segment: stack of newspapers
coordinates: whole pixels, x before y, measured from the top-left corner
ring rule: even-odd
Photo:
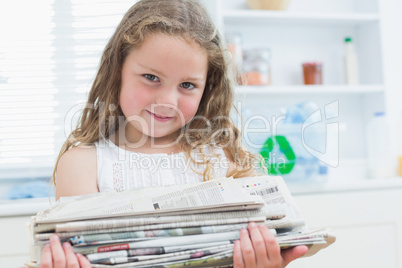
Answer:
[[[281,177],[261,176],[236,179],[230,178],[221,178],[195,184],[137,189],[116,193],[101,193],[77,197],[61,198],[56,205],[49,209],[40,212],[32,218],[29,227],[31,247],[30,260],[25,264],[29,267],[38,267],[42,250],[53,234],[58,234],[62,242],[70,242],[75,252],[85,255],[95,267],[224,267],[231,266],[233,262],[233,244],[240,236],[239,230],[247,227],[249,222],[266,225],[274,233],[281,248],[287,248],[298,245],[307,245],[310,251],[304,256],[310,256],[334,242],[336,238],[325,229],[308,229]]]

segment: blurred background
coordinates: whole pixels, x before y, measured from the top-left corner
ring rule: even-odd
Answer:
[[[223,37],[237,72],[236,103],[237,113],[233,111],[233,119],[243,131],[244,147],[263,156],[270,174],[283,176],[310,227],[331,227],[337,236],[337,243],[311,258],[297,260],[288,267],[402,267],[402,215],[396,207],[402,202],[402,69],[401,0],[203,0]],[[12,0],[0,2],[0,235],[9,242],[0,246],[0,267],[20,267],[28,258],[28,242],[24,230],[26,221],[38,211],[45,209],[53,199],[49,181],[60,147],[74,125],[85,102],[97,69],[102,51],[122,16],[135,1],[85,0],[51,1]]]

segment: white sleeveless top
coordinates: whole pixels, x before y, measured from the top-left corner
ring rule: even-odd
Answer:
[[[100,192],[112,191],[117,192],[123,191],[135,188],[140,188],[154,186],[160,186],[197,183],[203,181],[203,173],[206,165],[201,164],[196,164],[186,157],[184,153],[170,154],[147,154],[128,151],[117,146],[109,140],[96,142],[95,144],[97,151],[97,177],[98,187]],[[222,148],[212,145],[203,147],[203,152],[206,157],[213,165],[212,175],[214,178],[225,177],[228,170],[228,162],[226,157]],[[197,151],[193,151],[191,154],[194,159],[200,162],[202,161],[201,154]]]

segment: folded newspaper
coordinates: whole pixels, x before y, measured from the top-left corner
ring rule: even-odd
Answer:
[[[308,245],[309,251],[303,256],[310,256],[334,242],[336,238],[325,229],[308,229],[296,206],[294,201],[282,178],[278,176],[261,176],[235,179],[231,178],[221,178],[196,184],[136,189],[118,193],[101,193],[76,197],[62,198],[51,208],[40,212],[34,216],[28,226],[31,246],[30,260],[25,264],[29,267],[39,267],[40,258],[43,248],[49,241],[52,234],[58,234],[62,242],[69,242],[73,246],[73,250],[86,256],[94,267],[221,267],[231,266],[233,262],[233,249],[234,241],[240,238],[239,230],[246,228],[249,222],[266,225],[274,233],[281,248],[287,248],[299,245]]]

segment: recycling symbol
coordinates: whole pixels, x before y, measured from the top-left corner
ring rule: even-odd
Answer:
[[[261,149],[260,153],[266,162],[269,174],[275,175],[286,174],[290,173],[294,166],[296,160],[296,156],[286,137],[282,136],[272,136],[271,138],[270,136]],[[271,153],[273,150],[275,145],[275,141],[278,146],[279,146],[279,150],[282,152],[286,159],[285,163],[277,163],[280,162],[275,159],[270,159]]]

